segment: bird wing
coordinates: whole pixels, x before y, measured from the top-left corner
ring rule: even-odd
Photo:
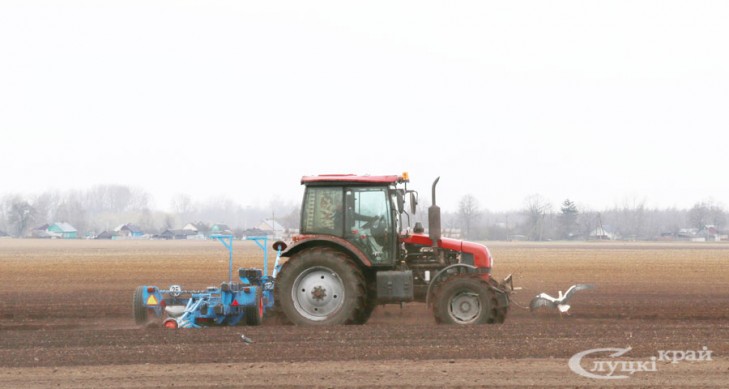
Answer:
[[[594,286],[590,284],[578,284],[571,286],[567,291],[561,301],[562,304],[566,304],[569,299],[573,296],[575,292],[583,290],[587,290],[595,288],[594,287]]]
[[[543,307],[553,307],[553,299],[548,299],[549,296],[544,293],[543,293],[534,297],[531,301],[529,306],[531,311],[533,311],[536,309]]]

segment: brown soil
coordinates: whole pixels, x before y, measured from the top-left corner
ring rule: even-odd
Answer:
[[[597,289],[582,292],[573,300],[571,316],[560,317],[556,312],[543,312],[533,315],[515,305],[503,325],[461,327],[436,325],[429,310],[422,304],[378,306],[367,325],[317,328],[278,325],[268,322],[259,327],[214,327],[197,330],[165,330],[155,320],[144,326],[136,326],[131,317],[131,296],[136,285],[151,284],[165,288],[175,282],[187,288],[202,288],[227,279],[227,251],[216,242],[64,241],[0,240],[0,387],[37,386],[85,387],[200,386],[452,386],[489,385],[584,386],[614,384],[641,386],[724,386],[729,376],[729,245],[589,243],[575,244],[491,243],[497,277],[514,272],[516,285],[525,288],[513,296],[523,306],[539,291],[554,294],[576,282],[593,283]],[[570,370],[566,361],[575,353],[594,348],[622,348],[632,346],[629,357],[640,362],[659,355],[659,350],[712,350],[712,361],[671,363],[658,362],[656,372],[638,372],[623,380],[604,381],[581,377]],[[236,266],[261,266],[260,250],[250,242],[235,242]],[[251,345],[240,341],[242,333],[255,341]]]

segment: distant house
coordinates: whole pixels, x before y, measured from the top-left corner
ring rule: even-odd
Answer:
[[[694,240],[699,241],[714,242],[718,242],[724,240],[728,240],[729,236],[724,232],[719,231],[715,225],[706,225],[703,229],[698,232]],[[698,238],[700,240],[695,240]]]
[[[70,239],[78,239],[78,233],[76,229],[68,223],[64,222],[58,222],[48,226],[46,231],[50,236],[55,238]]]
[[[114,231],[103,231],[103,232],[97,235],[94,239],[102,240],[107,239],[109,240],[118,237],[118,233]]]
[[[50,233],[49,235],[48,228],[51,226],[48,224],[43,224],[43,225],[35,227],[30,231],[30,235],[32,238],[43,239],[49,239],[53,237]]]
[[[442,235],[445,237],[457,239],[462,239],[462,232],[460,228],[443,228],[442,231]]]
[[[216,234],[225,235],[232,235],[233,233],[232,229],[228,226],[225,224],[214,224],[210,229],[210,235]]]
[[[118,227],[114,231],[118,233],[118,236],[126,238],[138,238],[144,236],[144,233],[141,228],[130,223],[129,224],[125,224]]]
[[[590,239],[599,240],[614,240],[618,237],[616,234],[610,231],[609,227],[600,226],[591,231],[589,237]]]
[[[265,236],[269,233],[267,232],[257,228],[251,228],[244,230],[241,234],[236,236],[238,238],[254,237]]]
[[[275,237],[280,237],[284,234],[286,229],[276,221],[272,219],[265,219],[255,227],[255,228],[264,232],[264,234],[269,236],[273,235]]]
[[[183,240],[187,239],[191,236],[196,235],[196,232],[190,230],[180,229],[167,229],[159,235],[159,238],[169,240]]]
[[[676,235],[678,240],[691,240],[695,238],[698,234],[699,230],[695,228],[681,228]]]
[[[202,222],[195,223],[189,223],[183,227],[183,230],[190,231],[194,233],[189,235],[188,235],[187,239],[206,239],[210,232],[210,227],[206,224]]]
[[[664,231],[666,232],[661,232],[657,239],[657,240],[664,241],[670,241],[677,240],[677,233],[668,231]]]
[[[198,222],[194,223],[190,223],[186,224],[183,228],[185,230],[189,230],[197,232],[207,232],[211,229],[210,228],[206,223],[201,222]]]

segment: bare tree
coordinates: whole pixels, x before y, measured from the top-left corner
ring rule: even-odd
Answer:
[[[458,216],[463,233],[464,238],[470,239],[473,237],[474,229],[481,213],[479,209],[478,201],[472,194],[467,194],[462,197],[459,202]]]
[[[47,191],[36,197],[32,202],[37,214],[36,223],[50,223],[54,222],[56,212],[61,201],[61,195],[56,191]]]
[[[298,228],[300,224],[301,209],[299,205],[290,211],[287,215],[281,218],[281,223],[284,227],[289,228]]]
[[[173,229],[176,225],[174,216],[172,214],[168,213],[164,213],[163,220],[162,228],[165,230]]]
[[[7,216],[9,209],[7,198],[8,197],[3,197],[0,202],[0,231],[6,232],[9,230],[8,227],[8,216]]]
[[[148,233],[156,233],[157,229],[155,224],[154,216],[150,209],[146,208],[141,211],[141,212],[139,217],[137,223],[142,230]]]
[[[211,199],[198,207],[197,216],[202,220],[208,220],[213,223],[220,223],[227,224],[230,226],[235,226],[237,225],[240,206],[230,199],[223,196]]]
[[[617,206],[612,210],[603,212],[604,220],[606,224],[612,226],[621,237],[634,240],[648,237],[645,229],[647,212],[645,199],[639,199],[635,197],[628,197],[623,200],[622,206]]]
[[[150,195],[142,189],[119,185],[100,185],[94,187],[87,191],[82,202],[85,204],[85,208],[91,213],[110,212],[141,211],[149,207]]]
[[[410,215],[410,222],[411,227],[415,225],[415,223],[420,222],[426,229],[428,226],[428,209],[432,204],[429,198],[425,196],[417,198],[416,211],[416,215]],[[406,206],[407,213],[409,213],[410,207],[409,202]],[[443,216],[443,221],[445,222],[446,213],[444,211]],[[409,196],[407,196],[408,202],[410,201]],[[406,219],[403,223],[407,223]]]
[[[601,220],[601,216],[599,212],[589,209],[581,208],[582,210],[578,215],[576,221],[577,228],[577,232],[579,236],[584,239],[590,239],[590,236],[593,231],[602,226]]]
[[[677,236],[681,228],[687,227],[686,221],[687,219],[687,210],[683,209],[678,209],[673,207],[668,209],[656,210],[655,209],[650,228],[654,236],[659,236],[664,235],[668,237],[673,237]]]
[[[529,239],[539,241],[544,240],[545,236],[546,216],[551,213],[552,207],[550,202],[539,194],[534,194],[525,199],[526,226],[527,235]]]
[[[179,214],[186,214],[190,213],[194,210],[192,200],[190,196],[185,194],[176,194],[172,199],[171,203],[171,207],[173,211]]]
[[[55,213],[56,221],[67,222],[74,226],[78,230],[80,235],[89,228],[86,208],[83,201],[84,195],[80,192],[74,192],[72,191],[67,194],[66,198],[61,201]]]
[[[171,203],[171,208],[172,212],[176,215],[182,225],[192,221],[194,218],[196,210],[192,200],[190,196],[185,194],[177,194],[172,198]]]
[[[563,239],[571,239],[575,236],[577,227],[577,220],[579,212],[575,203],[569,199],[565,199],[561,207],[561,212],[559,216],[559,237]]]
[[[8,222],[14,229],[16,236],[21,237],[26,235],[35,219],[36,215],[36,210],[29,202],[18,197],[16,197],[10,204],[8,215]]]
[[[726,223],[726,213],[722,207],[711,199],[696,203],[688,212],[688,220],[691,226],[700,230],[705,228],[708,225],[713,225],[719,228],[723,228]]]

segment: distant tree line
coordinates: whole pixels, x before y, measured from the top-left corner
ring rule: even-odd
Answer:
[[[618,239],[637,240],[650,240],[677,237],[689,230],[700,232],[711,226],[714,230],[727,232],[727,211],[719,204],[711,199],[695,203],[690,209],[667,208],[663,209],[649,208],[644,200],[631,199],[613,207],[598,211],[579,205],[571,199],[566,199],[557,207],[540,195],[533,195],[526,198],[522,209],[508,212],[492,212],[480,207],[478,200],[472,195],[464,195],[459,202],[458,210],[443,213],[443,228],[460,233],[461,237],[471,240],[512,240],[516,239],[535,241],[558,240],[582,240],[600,237],[601,232],[609,233]]]
[[[156,234],[168,229],[182,228],[187,223],[199,221],[226,224],[237,231],[255,227],[264,219],[273,218],[286,228],[299,228],[300,206],[274,199],[265,207],[243,206],[225,197],[196,202],[188,195],[181,194],[173,197],[169,212],[150,209],[151,195],[142,189],[120,185],[99,185],[83,191],[49,191],[36,195],[7,194],[0,198],[0,230],[14,236],[28,236],[31,229],[41,225],[62,222],[71,223],[79,232],[79,236],[109,231],[123,224],[133,223],[147,233]],[[527,196],[520,210],[495,212],[483,208],[475,196],[467,194],[460,199],[457,210],[443,210],[443,227],[447,232],[469,240],[588,240],[595,232],[602,230],[622,239],[651,240],[663,237],[677,236],[687,229],[700,231],[710,225],[721,232],[727,228],[727,211],[718,203],[712,200],[699,201],[690,209],[667,208],[663,209],[649,208],[644,200],[631,199],[613,207],[598,211],[582,206],[570,199],[565,199],[557,207],[540,195]],[[419,221],[427,228],[427,199],[421,199],[418,213],[411,216],[411,223]]]
[[[267,218],[273,218],[286,228],[298,228],[299,205],[290,204],[274,199],[265,207],[245,207],[225,197],[203,201],[195,201],[189,196],[181,194],[173,198],[170,212],[155,210],[150,207],[151,195],[142,189],[120,185],[99,185],[83,191],[49,191],[36,195],[9,194],[0,197],[0,230],[12,236],[27,236],[34,227],[57,222],[67,222],[78,230],[80,236],[87,234],[97,234],[103,231],[110,231],[123,224],[133,223],[149,234],[156,234],[168,229],[181,228],[187,223],[199,221],[226,224],[238,230],[250,228]]]

